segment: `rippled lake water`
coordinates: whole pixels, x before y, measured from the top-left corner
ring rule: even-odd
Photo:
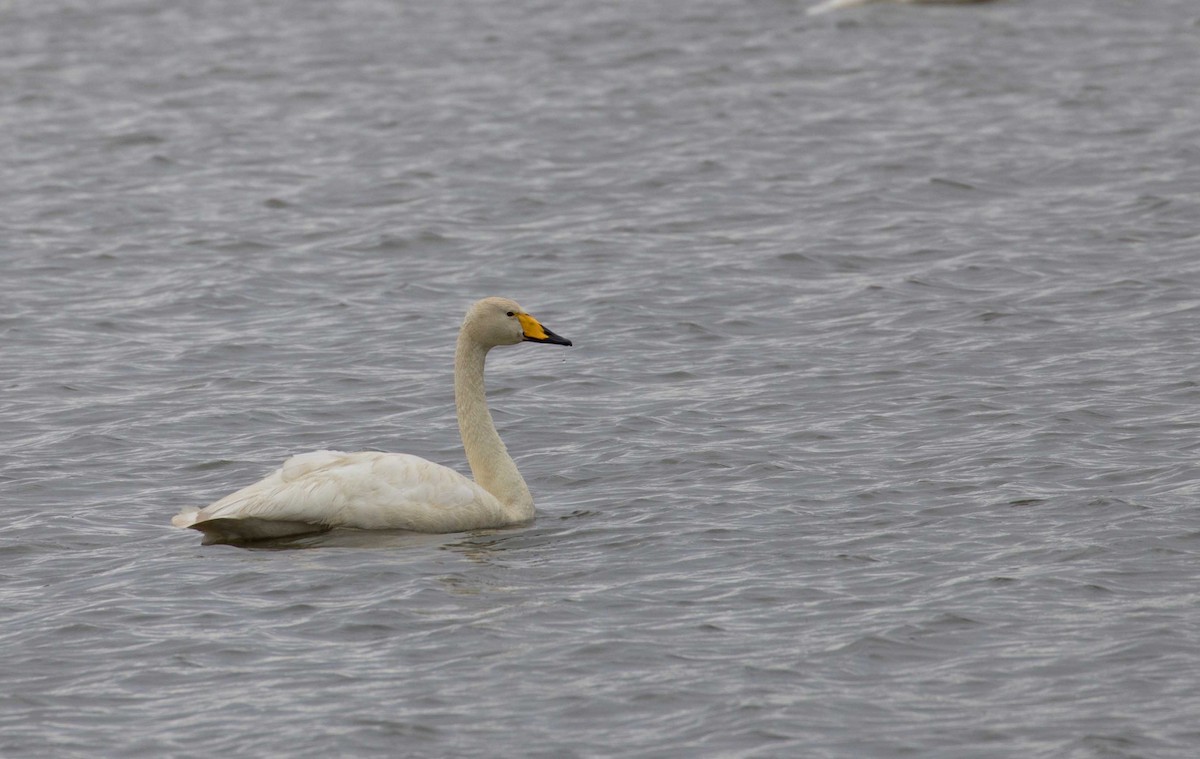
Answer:
[[[227,2],[18,0],[0,5],[0,161],[0,755],[7,757],[523,756],[528,757],[1191,757],[1200,743],[1200,384],[1200,9],[1190,0],[1004,0],[973,7],[871,6],[813,17],[799,0],[636,2]],[[465,470],[452,409],[452,340],[467,304],[487,294],[511,295],[576,347],[495,351],[488,367],[493,413],[539,504],[539,520],[527,528],[452,535],[341,533],[254,549],[208,545],[168,521],[183,506],[205,504],[265,474],[289,454],[320,448],[408,451]]]

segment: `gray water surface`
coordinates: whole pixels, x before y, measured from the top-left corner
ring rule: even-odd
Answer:
[[[1200,742],[1200,384],[1200,9],[1190,0],[1004,0],[975,7],[870,7],[811,17],[802,1],[548,2],[15,1],[0,5],[0,509],[0,755],[6,757],[849,757],[1030,758],[1193,757]],[[513,297],[576,347],[521,346],[492,353],[488,373],[493,413],[539,504],[538,522],[522,529],[435,536],[342,532],[266,548],[206,547],[168,519],[263,476],[289,454],[321,448],[412,452],[465,471],[451,399],[452,340],[467,304],[490,293]]]

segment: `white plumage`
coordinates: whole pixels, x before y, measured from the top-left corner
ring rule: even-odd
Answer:
[[[524,481],[500,439],[486,404],[483,376],[486,353],[493,347],[526,341],[570,345],[569,341],[546,329],[515,302],[504,298],[486,298],[470,307],[459,334],[455,360],[455,397],[461,436],[475,481],[449,468],[409,454],[320,451],[293,456],[272,474],[201,509],[187,508],[171,520],[174,525],[203,531],[206,543],[251,541],[311,533],[338,527],[439,533],[498,527],[526,522],[534,518],[533,500]]]

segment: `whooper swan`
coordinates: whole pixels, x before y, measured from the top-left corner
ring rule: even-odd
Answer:
[[[534,517],[534,504],[528,487],[499,437],[486,403],[484,380],[485,357],[491,348],[528,341],[570,346],[572,342],[548,330],[512,300],[490,296],[473,304],[466,314],[457,339],[454,379],[455,399],[459,428],[474,481],[451,469],[413,455],[392,453],[319,451],[294,456],[267,477],[201,509],[187,508],[171,520],[174,525],[204,532],[204,543],[234,543],[315,533],[338,527],[442,533],[498,527],[528,522]]]

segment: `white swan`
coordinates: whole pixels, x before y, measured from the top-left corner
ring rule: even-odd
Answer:
[[[818,14],[838,9],[860,6],[880,2],[887,2],[888,0],[827,0],[806,10],[808,14]],[[926,5],[937,5],[968,4],[986,2],[990,0],[891,0],[889,1],[901,4]]]
[[[486,404],[484,377],[485,356],[492,347],[528,341],[571,346],[572,342],[548,330],[512,300],[493,297],[474,302],[466,314],[457,340],[454,380],[456,408],[462,440],[474,481],[451,469],[412,455],[374,452],[349,453],[320,451],[294,456],[267,477],[202,509],[187,508],[171,520],[175,526],[203,531],[204,543],[239,542],[315,533],[336,527],[405,530],[438,534],[526,523],[534,517],[534,503],[526,484],[500,438]]]

